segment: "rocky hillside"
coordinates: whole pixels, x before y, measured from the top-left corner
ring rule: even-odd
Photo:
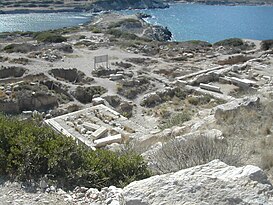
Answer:
[[[90,10],[96,11],[115,10],[134,9],[144,9],[151,8],[149,9],[160,8],[165,8],[169,6],[160,0],[100,0],[90,5]],[[87,9],[89,9],[88,6]]]
[[[272,189],[272,185],[268,180],[266,176],[262,170],[255,166],[249,165],[237,168],[226,164],[218,160],[215,160],[209,163],[172,173],[163,175],[159,175],[143,180],[134,182],[122,189],[114,187],[104,188],[100,191],[92,188],[88,189],[83,187],[78,187],[72,192],[67,193],[59,189],[52,187],[46,189],[46,193],[37,193],[33,194],[24,192],[20,189],[18,184],[12,184],[8,183],[0,188],[1,195],[0,198],[1,202],[15,201],[18,204],[23,204],[30,203],[34,205],[39,204],[79,204],[83,205],[88,204],[97,205],[101,204],[120,205],[166,205],[170,204],[175,205],[187,204],[222,205],[227,205],[234,204],[239,205],[252,204],[250,205],[259,204],[268,205],[273,203]]]

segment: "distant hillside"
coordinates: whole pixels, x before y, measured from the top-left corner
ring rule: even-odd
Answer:
[[[134,9],[144,9],[151,8],[149,9],[158,8],[164,8],[168,7],[168,4],[162,2],[164,1],[161,0],[98,0],[93,3],[83,5],[83,8],[85,8],[89,10],[97,11],[108,10],[115,10]]]
[[[95,11],[121,10],[128,9],[143,9],[164,8],[168,7],[168,3],[179,2],[186,2],[199,3],[213,5],[263,5],[268,4],[273,5],[273,0],[14,0],[0,0],[0,13],[13,13],[46,12],[82,11],[86,10]]]

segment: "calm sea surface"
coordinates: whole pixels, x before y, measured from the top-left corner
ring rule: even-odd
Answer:
[[[66,13],[42,13],[20,14],[0,14],[0,32],[24,31],[42,31],[51,29],[55,29],[64,27],[68,27],[75,26],[80,24],[85,23],[90,20],[91,16],[91,14],[85,13],[70,12]]]
[[[173,40],[181,41],[190,40],[202,40],[211,42],[215,42],[223,39],[235,37],[261,40],[266,39],[273,39],[273,7],[265,6],[213,6],[193,4],[175,4],[166,9],[144,10],[125,11],[122,13],[132,13],[143,12],[152,15],[152,18],[148,18],[147,21],[156,24],[167,26],[173,34]],[[49,13],[39,14],[6,14],[0,15],[0,32],[9,31],[39,31],[58,28],[78,25],[89,21],[91,17],[91,13]]]
[[[146,20],[152,23],[167,26],[173,34],[173,39],[178,41],[193,40],[203,40],[211,42],[215,42],[223,39],[235,37],[242,38],[262,40],[267,39],[273,39],[273,7],[265,6],[215,6],[192,4],[177,4],[169,6],[170,8],[162,10],[157,9],[153,10],[127,11],[125,13],[142,12],[152,15],[152,18]]]

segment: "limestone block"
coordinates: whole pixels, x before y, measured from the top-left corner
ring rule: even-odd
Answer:
[[[103,103],[105,102],[103,98],[99,97],[95,97],[97,98],[93,98],[92,101],[93,105],[105,104]]]
[[[124,76],[123,74],[119,73],[117,74],[110,74],[110,80],[114,80],[113,81],[122,79]]]
[[[234,77],[232,77],[230,78],[232,83],[238,85],[238,86],[243,88],[247,88],[251,86],[256,85],[256,82],[251,80],[245,79],[241,79]]]
[[[95,139],[97,139],[101,138],[108,132],[107,128],[106,128],[102,126],[103,127],[101,127],[95,131],[92,135]]]
[[[207,84],[201,83],[200,84],[200,88],[211,91],[217,92],[221,92],[220,87],[215,86]]]
[[[92,123],[84,122],[83,125],[83,127],[87,129],[87,130],[94,131],[99,129],[100,127],[101,126]]]
[[[114,143],[121,143],[122,141],[122,135],[120,134],[116,134],[118,135],[110,136],[96,140],[94,141],[96,149],[97,148],[101,147]]]

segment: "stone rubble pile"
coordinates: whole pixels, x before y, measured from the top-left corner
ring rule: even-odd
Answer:
[[[121,188],[117,188],[114,186],[110,186],[109,188],[107,187],[101,189],[103,190],[99,191],[98,189],[92,188],[89,189],[84,187],[77,187],[74,189],[72,193],[64,195],[65,199],[64,200],[71,203],[76,204],[82,204],[103,205],[119,205],[124,204],[123,191]]]

